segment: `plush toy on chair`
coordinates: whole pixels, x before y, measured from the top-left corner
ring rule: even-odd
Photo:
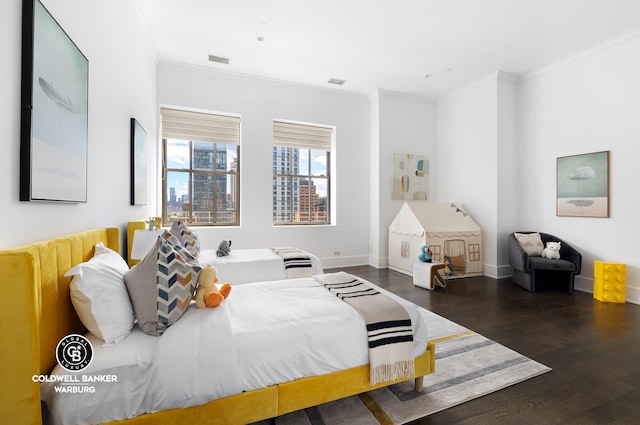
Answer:
[[[218,290],[216,283],[218,280],[217,269],[209,263],[200,271],[195,299],[196,299],[196,306],[199,308],[210,308],[217,307],[223,300],[227,298],[231,290],[231,285],[227,282],[222,285]]]
[[[544,257],[550,259],[560,259],[560,256],[561,242],[547,242],[546,245],[541,254],[541,257]]]

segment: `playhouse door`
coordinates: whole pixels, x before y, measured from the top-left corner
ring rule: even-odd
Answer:
[[[461,276],[466,274],[466,260],[465,251],[466,253],[465,241],[461,239],[457,240],[446,240],[444,244],[444,249],[445,263],[447,259],[451,262],[449,266],[452,269],[453,275]]]

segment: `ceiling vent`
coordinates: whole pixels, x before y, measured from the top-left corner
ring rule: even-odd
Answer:
[[[329,84],[342,85],[344,85],[346,82],[346,80],[334,78],[330,78],[328,81]]]
[[[224,64],[229,64],[229,58],[213,55],[209,55],[209,61]]]

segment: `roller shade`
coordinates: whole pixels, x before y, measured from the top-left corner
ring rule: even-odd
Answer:
[[[288,123],[278,121],[274,121],[273,126],[273,145],[296,148],[304,148],[331,151],[333,132],[332,128],[309,125]]]
[[[195,141],[208,141],[217,143],[232,144],[240,145],[240,118],[236,117],[196,112],[163,108],[161,109],[162,121],[162,135],[163,139],[179,139]]]

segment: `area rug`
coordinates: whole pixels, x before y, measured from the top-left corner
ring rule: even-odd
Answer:
[[[413,381],[407,381],[384,388],[287,414],[277,418],[275,423],[279,425],[367,425],[382,424],[389,425],[402,424],[435,413],[507,387],[550,371],[551,369],[487,338],[425,309],[419,308],[427,324],[430,340],[436,343],[436,372],[425,377],[423,393],[416,393],[413,388]],[[269,424],[268,420],[259,424]]]

